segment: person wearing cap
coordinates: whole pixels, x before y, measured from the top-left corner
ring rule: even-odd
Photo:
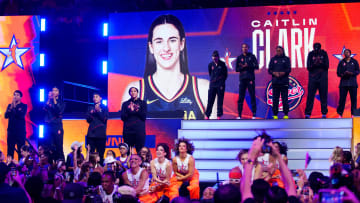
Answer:
[[[9,119],[7,133],[7,156],[10,156],[12,159],[14,155],[15,145],[17,145],[17,150],[19,161],[21,157],[20,151],[20,148],[25,144],[26,134],[25,116],[27,111],[27,105],[21,102],[22,97],[23,95],[21,91],[20,90],[16,90],[13,95],[13,99],[11,104],[9,104],[5,113],[5,119]]]
[[[138,97],[138,89],[132,86],[129,90],[130,99],[122,104],[121,113],[121,119],[123,122],[123,136],[124,142],[128,144],[130,148],[135,146],[137,153],[140,153],[141,148],[144,147],[146,138],[146,130],[145,126],[146,122],[147,106],[145,102]]]
[[[213,61],[208,64],[208,72],[210,77],[210,81],[208,93],[208,101],[205,114],[205,119],[209,119],[210,116],[212,112],[216,96],[217,96],[217,119],[221,119],[220,118],[223,114],[223,104],[225,89],[225,83],[228,74],[226,65],[224,62],[220,61],[219,54],[217,50],[215,50],[212,54],[212,60]]]
[[[67,156],[65,164],[66,166],[66,170],[69,174],[70,178],[70,180],[73,180],[75,176],[76,173],[73,171],[79,170],[75,163],[76,163],[80,162],[81,164],[84,160],[84,157],[82,153],[82,147],[83,143],[81,142],[75,141],[71,144],[71,148],[72,152],[70,152]],[[76,158],[76,162],[75,160]]]
[[[94,105],[90,106],[89,106],[88,110],[87,121],[89,124],[87,136],[86,138],[87,142],[90,146],[90,152],[95,152],[95,149],[99,154],[100,158],[100,162],[103,163],[106,144],[106,133],[108,114],[108,108],[104,105],[102,103],[102,98],[99,93],[94,93],[93,95],[93,99]]]
[[[306,103],[305,114],[305,118],[310,118],[312,112],[316,91],[319,90],[319,92],[321,107],[322,118],[326,118],[326,115],[328,111],[327,107],[328,85],[328,77],[329,61],[327,52],[321,49],[321,43],[314,43],[313,48],[314,50],[309,53],[307,60],[307,69],[309,73],[308,88],[308,94]]]
[[[116,165],[117,160],[113,157],[111,156],[109,156],[105,158],[104,163],[104,169],[108,171],[115,171]]]
[[[128,145],[125,143],[121,143],[119,144],[120,156],[115,159],[118,161],[119,161],[123,168],[128,169],[130,168],[130,164],[129,162],[130,160],[129,151],[130,153]]]
[[[276,55],[271,58],[269,65],[268,73],[272,76],[272,89],[273,95],[272,99],[273,103],[272,107],[273,115],[273,119],[278,119],[279,106],[280,100],[280,95],[281,93],[282,103],[283,107],[284,119],[288,119],[289,107],[288,98],[289,78],[289,74],[291,71],[291,66],[289,57],[286,56],[284,52],[284,48],[280,46],[276,46]]]

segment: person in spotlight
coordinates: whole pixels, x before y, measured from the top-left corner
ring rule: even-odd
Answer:
[[[277,45],[276,50],[276,54],[275,56],[271,58],[269,65],[268,73],[273,76],[272,77],[273,102],[272,112],[273,110],[273,118],[278,120],[279,104],[280,100],[279,99],[281,94],[283,109],[283,113],[285,114],[283,118],[288,119],[289,106],[288,101],[289,74],[291,71],[290,59],[286,56],[285,55],[283,47]]]
[[[19,90],[15,90],[13,96],[12,102],[7,107],[7,109],[5,113],[5,118],[9,120],[8,124],[7,135],[7,156],[13,158],[14,156],[15,145],[17,145],[17,150],[19,161],[21,157],[20,148],[25,144],[26,134],[25,117],[27,110],[27,105],[21,102],[21,100],[23,96],[22,92]]]
[[[359,65],[357,60],[352,57],[351,56],[351,50],[347,49],[344,52],[344,54],[345,58],[340,61],[337,68],[337,75],[341,78],[339,86],[340,95],[339,100],[339,104],[337,108],[337,114],[338,112],[340,119],[342,116],[344,111],[347,94],[349,91],[351,102],[351,115],[353,115],[355,110],[357,109],[357,90],[358,86],[357,81],[357,76],[359,73]]]
[[[239,77],[239,90],[238,111],[238,115],[237,119],[241,119],[241,116],[243,108],[243,103],[245,98],[246,90],[247,88],[249,93],[251,100],[252,120],[256,118],[256,108],[255,85],[255,76],[254,71],[259,69],[258,61],[257,60],[254,54],[253,54],[248,51],[249,47],[247,44],[243,43],[242,46],[242,53],[241,55],[237,57],[236,64],[236,72],[240,72]]]
[[[106,132],[108,116],[108,108],[104,105],[102,103],[102,98],[99,93],[94,93],[93,95],[93,99],[94,105],[90,106],[89,106],[88,110],[87,121],[89,124],[88,131],[86,139],[87,139],[87,143],[88,145],[89,143],[92,154],[95,150],[99,153],[100,159],[100,163],[103,163],[106,144]]]
[[[145,123],[147,111],[147,106],[145,102],[138,97],[139,90],[135,87],[131,87],[129,90],[130,99],[122,104],[121,113],[121,118],[123,122],[123,135],[124,141],[130,148],[135,146],[137,154],[140,154],[140,151],[145,144],[146,135],[145,128]]]
[[[223,114],[223,104],[225,89],[225,82],[227,78],[228,73],[227,72],[227,68],[225,63],[219,60],[219,54],[217,50],[215,50],[212,54],[212,60],[213,61],[208,64],[208,70],[210,78],[210,83],[208,93],[208,101],[206,110],[205,115],[205,119],[209,119],[210,116],[212,111],[213,105],[215,101],[215,97],[217,96],[217,119],[221,119],[220,118]]]
[[[146,101],[148,109],[148,115],[155,118],[166,117],[170,118],[177,117],[182,117],[185,119],[204,119],[204,108],[207,104],[208,97],[207,90],[209,84],[208,80],[198,78],[190,75],[188,65],[188,58],[184,27],[178,18],[173,15],[168,14],[159,16],[152,23],[148,35],[147,44],[146,63],[145,67],[144,78],[139,81],[132,82],[128,85],[122,98],[123,102],[127,101],[129,97],[126,92],[132,87],[139,89],[140,99]],[[179,114],[184,116],[178,116]]]
[[[51,149],[55,149],[55,153],[54,155],[56,160],[60,159],[64,160],[63,145],[63,137],[64,133],[62,119],[65,108],[65,104],[60,96],[60,91],[58,87],[54,86],[48,95],[48,99],[44,107],[45,115],[45,123],[47,144]]]
[[[177,141],[174,151],[175,151],[175,156],[172,161],[173,173],[174,171],[172,178],[170,179],[171,185],[172,190],[171,191],[172,197],[177,196],[188,196],[192,199],[199,199],[200,197],[199,177],[199,173],[195,166],[195,160],[192,155],[194,151],[194,147],[192,143],[186,139],[182,138]]]
[[[305,111],[305,118],[310,118],[313,107],[315,95],[317,90],[319,90],[322,118],[326,118],[326,115],[328,111],[327,106],[328,84],[328,77],[329,61],[328,57],[327,52],[321,49],[321,43],[314,43],[313,48],[315,49],[309,53],[307,60],[307,69],[309,73],[308,92]]]

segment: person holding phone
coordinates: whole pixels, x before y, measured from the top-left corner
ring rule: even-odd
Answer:
[[[26,129],[25,116],[27,112],[27,105],[21,102],[22,96],[23,98],[23,93],[19,90],[15,90],[13,96],[13,98],[11,104],[9,104],[5,113],[5,118],[9,120],[8,124],[7,135],[8,133],[7,140],[7,155],[13,158],[14,156],[15,145],[17,145],[17,151],[19,160],[20,160],[22,156],[21,157],[20,148],[25,144],[26,134]]]
[[[65,159],[63,149],[63,137],[64,133],[62,119],[65,108],[65,104],[62,100],[60,96],[60,91],[58,87],[54,86],[48,95],[48,99],[44,107],[45,114],[45,118],[46,130],[45,129],[46,137],[45,135],[46,141],[46,145],[51,146],[51,148],[55,149],[55,160],[61,159],[63,160]]]

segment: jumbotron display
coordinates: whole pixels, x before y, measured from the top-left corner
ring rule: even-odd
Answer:
[[[25,117],[26,121],[26,132],[28,138],[33,134],[33,127],[34,123],[30,120],[29,112],[33,109],[33,101],[31,100],[30,89],[35,85],[34,70],[38,69],[39,65],[38,61],[39,53],[39,43],[40,21],[39,16],[0,16],[0,96],[0,150],[6,153],[8,120],[4,116],[8,106],[13,100],[14,91],[19,90],[23,93],[22,102],[27,104],[27,113]]]
[[[328,76],[328,118],[338,117],[336,110],[339,100],[339,85],[340,79],[335,72],[345,49],[350,49],[355,60],[360,50],[360,16],[359,11],[360,3],[342,3],[340,4],[326,4],[235,8],[229,8],[126,13],[111,14],[109,24],[109,58],[108,95],[110,111],[120,111],[121,103],[129,98],[128,90],[130,86],[138,88],[140,97],[147,102],[148,112],[148,117],[158,117],[163,118],[180,117],[186,119],[202,119],[207,103],[209,83],[208,64],[211,60],[211,55],[214,50],[219,50],[220,58],[227,64],[228,74],[224,103],[224,118],[232,119],[238,116],[237,105],[239,86],[239,73],[235,71],[236,63],[236,57],[241,54],[241,44],[246,43],[257,58],[260,67],[255,73],[257,113],[258,118],[272,118],[272,97],[271,76],[268,72],[269,61],[275,54],[275,47],[279,45],[283,46],[286,55],[290,57],[291,65],[289,92],[290,118],[304,118],[308,83],[308,72],[306,66],[308,53],[313,50],[313,44],[317,42],[321,43],[323,49],[328,53],[330,66]],[[156,26],[160,17],[169,14],[173,15],[178,21],[168,23],[172,26]],[[244,104],[243,117],[251,118],[250,97],[247,92]],[[312,117],[321,117],[319,97],[316,95]],[[348,98],[343,116],[350,117],[350,99]],[[280,112],[283,106],[280,102]]]

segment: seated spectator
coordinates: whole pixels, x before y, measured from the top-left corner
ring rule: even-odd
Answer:
[[[341,147],[337,146],[336,146],[333,151],[332,154],[329,159],[330,165],[333,165],[337,163],[342,164],[343,162],[343,149]]]
[[[150,191],[155,201],[159,200],[162,196],[166,196],[167,198],[171,198],[170,191],[170,180],[172,172],[172,168],[170,158],[170,150],[167,144],[163,143],[159,143],[156,148],[156,152],[157,158],[151,161],[150,166],[151,166],[152,178],[152,182],[150,187]]]
[[[130,162],[129,164],[130,158],[129,153],[130,155],[130,153],[128,145],[125,143],[121,143],[119,144],[120,156],[116,158],[119,161],[123,168],[128,169],[130,168]]]
[[[146,147],[142,147],[144,148],[141,148],[140,153],[141,159],[142,157],[142,162],[141,166],[142,168],[146,168],[149,174],[151,174],[151,172],[150,163],[152,159],[152,155],[150,149]]]
[[[241,194],[238,188],[230,184],[225,185],[219,186],[219,188],[215,191],[214,196],[214,203],[226,203],[224,202],[240,203],[241,201]]]
[[[204,189],[202,198],[201,203],[213,203],[214,201],[214,194],[216,190],[212,187],[208,187]],[[239,192],[239,187],[238,190]]]
[[[107,171],[102,175],[101,184],[99,188],[99,193],[101,197],[103,202],[113,203],[113,195],[118,191],[118,187],[119,186],[115,185],[115,176],[113,171]]]
[[[25,145],[24,145],[20,148],[21,156],[21,157],[19,161],[19,165],[22,166],[25,164],[26,157],[27,159],[29,155],[30,157],[30,150],[29,146]]]
[[[354,160],[355,168],[359,169],[360,167],[360,143],[357,143],[356,147],[355,148]]]
[[[343,162],[342,166],[347,172],[351,172],[355,167],[354,161],[352,157],[352,155],[350,151],[343,151]]]
[[[179,190],[180,196],[187,195],[186,193],[189,193],[190,199],[200,199],[199,175],[199,173],[195,167],[195,160],[192,155],[194,151],[194,146],[189,140],[182,138],[177,141],[174,151],[176,156],[172,160],[174,173],[171,179],[171,184],[176,185]],[[173,189],[172,190],[175,196],[177,191]],[[173,185],[171,188],[175,188]]]
[[[146,169],[140,167],[142,160],[140,156],[136,154],[133,154],[130,159],[130,169],[123,173],[122,176],[125,184],[131,186],[135,189],[137,197],[138,197],[140,201],[145,202],[150,202],[152,201],[152,197],[148,194],[149,190],[149,176]]]
[[[288,148],[286,144],[287,143],[282,142],[284,143],[277,142],[273,142],[274,145],[276,150],[278,150],[286,164],[288,164],[287,152]],[[269,158],[272,159],[272,157]],[[277,165],[278,167],[278,162]]]
[[[83,195],[84,197],[84,189],[80,184],[74,183],[71,183],[67,184],[64,190],[64,200],[61,202],[66,203],[82,203]]]

